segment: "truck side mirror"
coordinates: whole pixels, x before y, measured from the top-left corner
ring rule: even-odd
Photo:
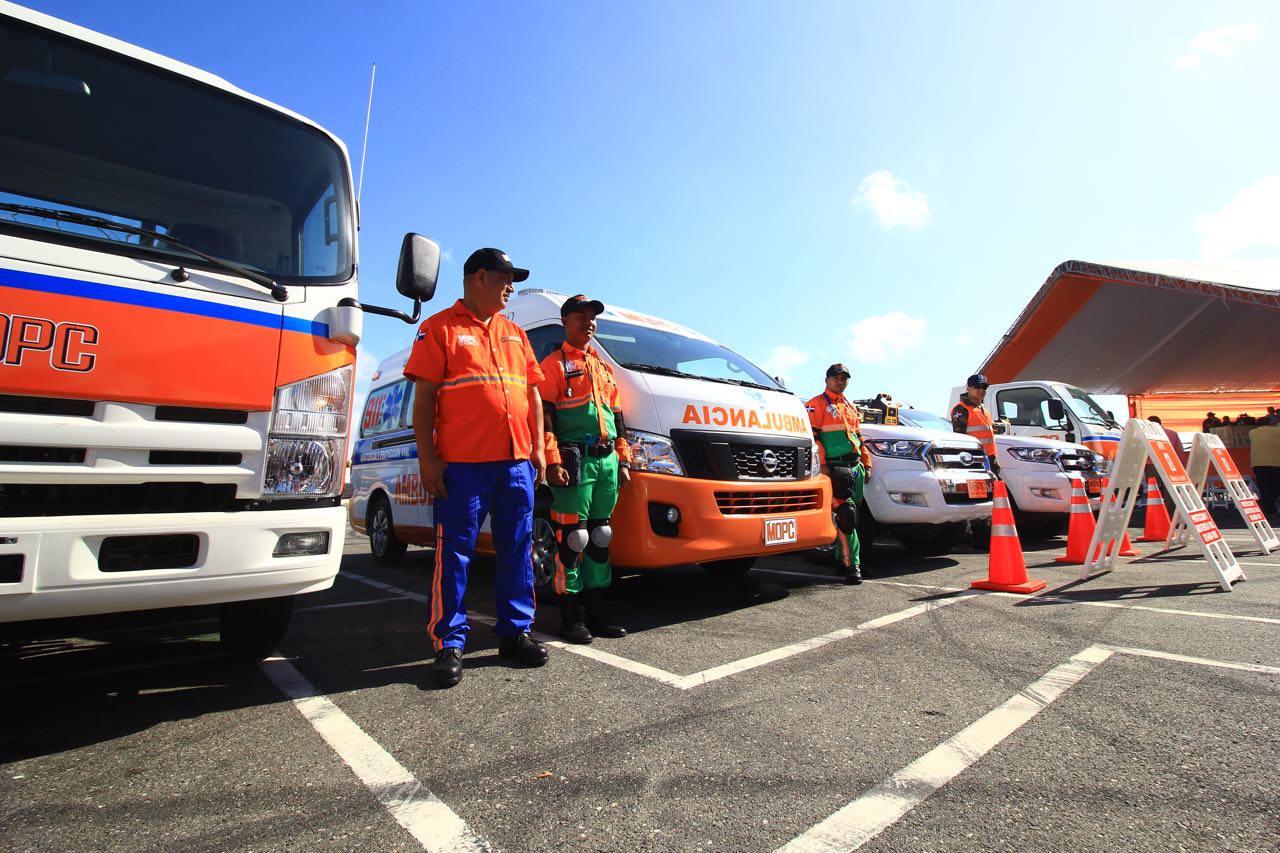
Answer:
[[[1061,400],[1052,398],[1047,401],[1047,411],[1049,419],[1054,422],[1062,422],[1066,417],[1065,408]]]
[[[436,288],[440,262],[440,250],[438,244],[426,237],[412,232],[406,234],[402,244],[396,278],[396,288],[400,294],[416,301],[430,301]]]

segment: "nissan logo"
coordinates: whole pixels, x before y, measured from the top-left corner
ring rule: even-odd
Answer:
[[[767,449],[761,452],[760,460],[763,470],[767,473],[772,474],[777,470],[778,464],[778,456],[774,451]]]
[[[970,452],[965,451],[960,453],[959,458],[961,463],[966,466],[972,464],[974,457]]]

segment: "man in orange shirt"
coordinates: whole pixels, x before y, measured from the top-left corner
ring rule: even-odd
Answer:
[[[545,469],[542,407],[536,384],[544,378],[525,333],[501,313],[517,283],[528,278],[528,270],[515,268],[505,252],[487,247],[473,253],[464,264],[464,295],[454,305],[428,318],[419,329],[403,374],[415,381],[414,422],[422,483],[434,500],[435,558],[427,629],[436,652],[432,673],[438,686],[451,687],[462,678],[462,651],[469,628],[463,598],[478,531],[488,515],[496,554],[495,592],[500,656],[538,667],[547,661],[547,650],[528,635],[535,614],[531,557],[533,488]]]
[[[838,533],[836,541],[838,559],[846,584],[861,585],[860,543],[857,531],[857,505],[863,498],[865,483],[870,476],[872,464],[871,457],[861,435],[858,410],[844,395],[851,374],[842,363],[831,364],[826,372],[824,391],[807,402],[806,407],[822,461],[822,471],[832,479],[833,512]]]

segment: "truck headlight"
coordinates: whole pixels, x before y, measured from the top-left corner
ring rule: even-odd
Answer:
[[[346,440],[352,397],[353,368],[349,365],[333,371],[277,388],[268,438],[262,490],[266,497],[318,497],[337,496],[342,490]]]
[[[631,445],[632,456],[631,467],[632,471],[645,471],[680,476],[684,476],[683,470],[670,439],[660,435],[627,429],[627,439]]]
[[[1016,448],[1012,447],[1007,450],[1015,458],[1025,462],[1048,464],[1057,464],[1058,450],[1050,448]]]
[[[820,475],[821,471],[821,458],[819,446],[817,441],[811,442],[810,459],[810,463],[808,477],[812,479]]]
[[[928,442],[904,440],[895,441],[878,439],[866,442],[871,452],[879,456],[909,459],[923,459],[923,451]]]

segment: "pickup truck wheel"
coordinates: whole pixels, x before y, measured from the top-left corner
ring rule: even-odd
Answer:
[[[725,577],[739,577],[746,574],[756,563],[757,557],[742,557],[701,563],[701,567],[716,576]]]
[[[965,525],[963,522],[914,528],[910,531],[898,534],[899,541],[914,555],[927,557],[940,556],[949,552],[959,544],[963,537]]]
[[[532,525],[532,564],[535,588],[539,591],[550,589],[555,572],[555,562],[557,546],[554,529],[548,518],[535,514]]]
[[[290,621],[294,596],[286,596],[237,602],[224,603],[219,606],[220,632],[220,643],[225,652],[234,659],[246,661],[260,661],[273,651],[285,634]]]
[[[969,523],[969,528],[972,547],[976,550],[982,552],[986,552],[990,550],[990,543],[992,530],[991,523],[987,520],[974,520]]]
[[[407,550],[407,545],[396,536],[392,511],[388,501],[382,494],[371,499],[366,522],[370,540],[371,551],[378,563],[385,565],[394,565],[399,563]]]

